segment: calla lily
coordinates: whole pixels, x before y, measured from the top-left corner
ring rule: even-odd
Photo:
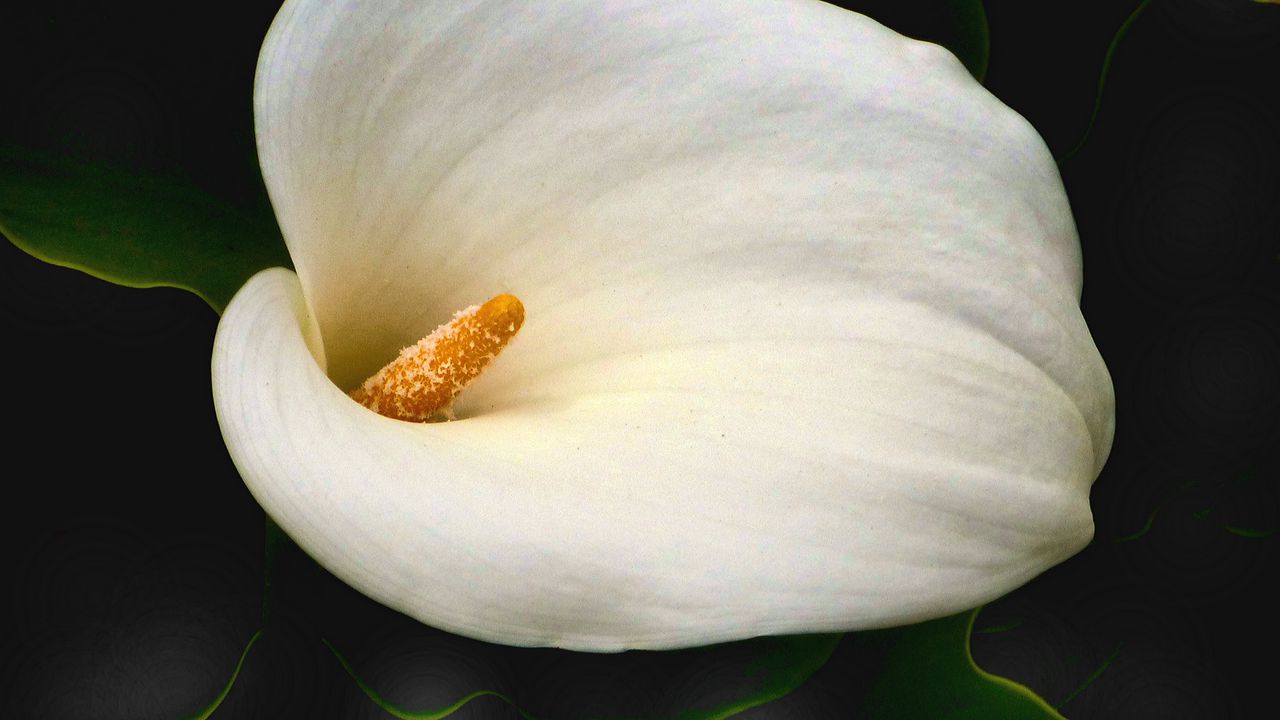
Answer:
[[[945,49],[899,36],[864,17],[813,0],[368,2],[289,0],[271,28],[260,57],[254,107],[263,173],[297,273],[275,268],[252,277],[228,306],[217,333],[212,371],[216,410],[229,451],[254,496],[298,544],[335,575],[372,598],[433,626],[488,641],[603,651],[690,646],[762,635],[888,627],[962,611],[1004,594],[1081,549],[1093,535],[1088,493],[1111,448],[1113,387],[1078,308],[1083,276],[1077,235],[1054,162],[1030,124],[987,93]],[[421,424],[386,419],[353,402],[345,393],[457,310],[504,291],[521,297],[528,317],[513,344],[456,402],[457,421]]]

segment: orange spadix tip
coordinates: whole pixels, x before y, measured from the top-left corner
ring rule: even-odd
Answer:
[[[353,399],[381,415],[407,421],[424,422],[439,414],[447,414],[455,397],[483,371],[519,330],[524,321],[524,307],[519,299],[509,294],[500,294],[478,306],[472,306],[456,313],[453,318],[414,345],[404,348],[397,357],[349,394]]]

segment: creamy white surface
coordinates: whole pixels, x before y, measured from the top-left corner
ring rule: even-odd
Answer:
[[[1087,491],[1109,453],[1113,424],[1112,386],[1078,310],[1081,274],[1077,236],[1053,161],[1033,129],[974,82],[946,50],[900,37],[862,17],[816,2],[287,2],[260,57],[256,104],[261,163],[299,278],[281,269],[257,275],[231,302],[219,328],[213,365],[215,403],[230,452],[254,496],[309,553],[353,587],[428,624],[491,641],[600,650],[677,647],[766,634],[880,627],[956,612],[1001,595],[1080,549],[1092,535]],[[519,337],[456,404],[461,421],[414,426],[375,416],[342,393],[455,311],[500,291],[519,295],[529,314]]]

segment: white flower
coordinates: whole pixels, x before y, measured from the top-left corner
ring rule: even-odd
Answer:
[[[276,269],[256,275],[231,302],[218,330],[213,361],[214,400],[229,451],[257,501],[321,564],[366,595],[436,627],[489,641],[604,651],[689,646],[766,634],[848,630],[908,623],[963,610],[1002,595],[1082,548],[1093,535],[1088,492],[1109,451],[1113,429],[1112,385],[1078,309],[1082,265],[1074,226],[1053,160],[1031,126],[981,88],[943,48],[903,38],[865,18],[813,0],[500,0],[384,2],[290,0],[274,23],[259,59],[255,106],[262,169],[298,274]],[[417,425],[378,417],[344,393],[457,310],[501,292],[518,294],[528,311],[524,330],[487,373],[459,398],[456,422]]]

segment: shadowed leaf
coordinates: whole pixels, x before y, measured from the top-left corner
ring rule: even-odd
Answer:
[[[941,45],[951,51],[979,82],[983,82],[987,70],[990,46],[987,17],[982,0],[911,0],[907,3],[900,0],[836,0],[834,4],[866,15],[901,34]]]
[[[253,212],[222,201],[182,181],[120,171],[106,165],[82,163],[47,154],[0,147],[0,231],[22,250],[50,263],[79,269],[106,280],[135,287],[171,286],[194,291],[219,312],[244,281],[260,268],[290,265],[275,219],[267,212]]]
[[[1093,107],[1084,131],[1074,146],[1059,159],[1059,165],[1072,157],[1082,148],[1092,132],[1100,110],[1104,91],[1114,57],[1120,44],[1131,28],[1144,11],[1150,4],[1152,0],[1143,0],[1125,20],[1118,29],[1109,46],[1103,60],[1096,89]]]
[[[220,706],[230,692],[240,672],[251,649],[261,636],[263,631],[259,630],[252,635],[241,654],[226,685],[210,704],[195,714],[191,716],[186,720],[208,720]]]
[[[866,697],[865,717],[901,720],[984,720],[994,718],[1005,720],[1063,720],[1061,715],[1027,688],[1009,680],[989,674],[977,667],[969,651],[969,638],[978,610],[911,626],[867,634],[868,644],[884,653],[883,669],[871,684]]]

